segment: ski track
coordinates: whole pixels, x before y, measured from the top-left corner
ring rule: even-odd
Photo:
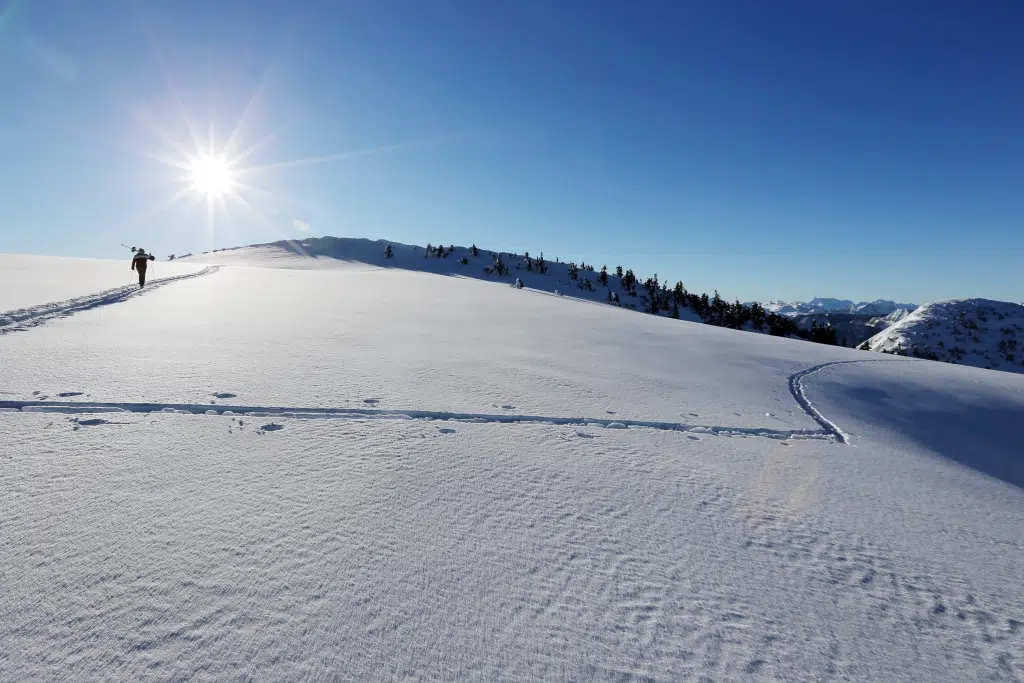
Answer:
[[[501,424],[525,423],[601,427],[612,429],[636,428],[719,435],[751,436],[778,440],[791,439],[812,439],[834,441],[834,435],[823,430],[811,429],[780,430],[633,420],[476,413],[461,413],[440,411],[345,408],[319,408],[211,405],[207,404],[133,403],[84,403],[19,400],[2,400],[0,404],[0,412],[34,412],[72,414],[122,413],[153,413],[263,417],[281,417],[303,419],[399,419]]]
[[[139,288],[136,284],[128,285],[81,297],[0,313],[0,336],[12,332],[27,330],[55,319],[67,317],[80,312],[103,306],[119,303],[174,282],[195,278],[214,273],[220,266],[209,266],[198,272],[158,279],[150,281],[145,288]]]
[[[159,403],[93,402],[88,403],[16,400],[0,400],[0,412],[34,412],[74,414],[121,413],[158,413],[263,417],[281,417],[303,419],[398,419],[505,424],[526,423],[601,427],[611,429],[635,428],[718,435],[752,436],[777,440],[794,439],[826,440],[849,445],[849,435],[820,412],[806,396],[803,381],[806,377],[833,366],[869,362],[892,362],[879,359],[864,359],[822,363],[789,375],[788,384],[791,394],[804,412],[821,425],[822,429],[775,430],[771,429],[620,419],[476,413],[368,408],[317,408],[261,406]],[[378,399],[366,399],[367,406],[377,405]],[[197,277],[208,270],[182,277]],[[66,392],[70,396],[79,392]]]
[[[803,379],[822,370],[836,366],[857,363],[900,362],[880,359],[858,359],[856,360],[832,361],[816,365],[797,372],[791,375],[788,382],[789,389],[793,397],[805,413],[817,422],[830,437],[843,444],[849,444],[849,435],[843,432],[841,428],[822,414],[807,397],[803,385]]]

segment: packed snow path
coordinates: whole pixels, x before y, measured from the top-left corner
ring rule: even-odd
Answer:
[[[789,385],[791,393],[802,409],[819,423],[827,433],[833,436],[841,443],[848,443],[849,437],[837,426],[820,413],[807,397],[803,385],[805,378],[825,369],[835,366],[849,363],[870,362],[856,360],[854,361],[835,361],[819,364],[793,374],[789,379]]]
[[[922,361],[908,361],[672,321],[464,279],[386,271],[264,269],[235,266],[109,306],[100,306],[0,341],[0,680],[280,680],[1015,681],[1024,678],[1024,495],[1019,426],[1024,416],[1024,377]]]
[[[587,426],[615,429],[639,428],[672,431],[735,436],[750,436],[777,439],[831,439],[835,436],[828,431],[806,429],[782,430],[676,423],[572,417],[537,416],[514,414],[456,413],[416,410],[378,410],[367,408],[316,408],[240,406],[197,404],[106,403],[0,400],[0,411],[35,413],[79,414],[118,412],[143,413],[174,413],[204,415],[238,415],[250,417],[266,417],[279,416],[303,419],[418,419],[422,420],[506,424],[529,423]]]
[[[198,272],[149,280],[145,288],[140,288],[137,282],[132,284],[67,300],[39,305],[0,313],[0,335],[16,331],[23,331],[58,318],[67,317],[83,311],[118,303],[146,294],[169,284],[210,274],[218,270],[217,266],[205,267]]]

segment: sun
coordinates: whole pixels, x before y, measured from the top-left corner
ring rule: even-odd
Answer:
[[[257,164],[253,161],[266,155],[265,148],[294,126],[294,122],[285,121],[264,135],[249,139],[248,131],[256,132],[249,122],[250,114],[259,109],[271,65],[260,81],[226,140],[217,136],[214,118],[199,123],[188,114],[168,72],[162,68],[169,99],[164,104],[174,104],[182,120],[178,123],[161,121],[154,113],[168,107],[152,109],[143,106],[134,111],[136,123],[157,140],[154,148],[137,147],[129,142],[114,141],[114,147],[159,163],[170,171],[161,181],[172,188],[140,217],[132,220],[133,225],[143,225],[180,203],[190,211],[204,208],[208,249],[212,250],[215,243],[218,216],[234,221],[233,211],[241,209],[264,230],[284,239],[294,238],[293,223],[279,215],[295,206],[305,213],[320,211],[317,205],[260,186],[261,177],[272,172],[298,167],[323,164],[386,153],[430,142],[434,139],[414,140],[277,161],[268,158]],[[248,221],[233,227],[249,230],[251,225]]]
[[[235,184],[234,174],[230,164],[225,159],[209,155],[204,155],[192,160],[189,169],[189,180],[194,190],[209,197],[219,197],[230,191]]]

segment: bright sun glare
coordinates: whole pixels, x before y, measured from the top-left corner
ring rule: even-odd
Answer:
[[[189,177],[192,185],[195,190],[210,197],[218,197],[229,191],[234,184],[233,171],[226,160],[212,156],[205,155],[196,159],[190,164]]]
[[[415,143],[411,142],[391,144],[342,152],[260,164],[251,163],[251,157],[290,127],[287,123],[255,140],[244,140],[248,119],[263,91],[265,83],[261,81],[227,140],[221,145],[216,144],[213,120],[208,121],[209,133],[205,139],[200,133],[202,126],[198,126],[187,116],[179,100],[178,107],[189,139],[180,140],[147,110],[137,112],[137,122],[156,135],[162,145],[156,151],[124,148],[176,170],[172,194],[147,211],[138,221],[140,225],[183,201],[189,209],[205,204],[207,247],[213,249],[217,214],[230,216],[229,207],[240,208],[265,230],[274,234],[277,239],[290,237],[290,233],[281,231],[280,221],[267,215],[261,206],[295,206],[305,213],[309,205],[297,199],[262,188],[256,182],[261,175],[272,171],[302,166],[322,164],[397,150]],[[165,73],[170,94],[176,99],[169,76]]]

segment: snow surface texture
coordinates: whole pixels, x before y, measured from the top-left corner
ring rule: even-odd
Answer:
[[[1024,491],[1019,425],[1024,414],[1024,377],[681,323],[477,280],[343,264],[308,270],[279,254],[273,268],[251,267],[235,252],[232,265],[130,298],[111,300],[0,340],[0,681],[112,680],[269,681],[293,680],[1016,681],[1024,677]]]
[[[926,304],[865,342],[861,349],[891,353],[901,349],[908,354],[947,362],[1024,374],[1024,306],[1012,303],[978,299],[966,299],[937,302]]]

